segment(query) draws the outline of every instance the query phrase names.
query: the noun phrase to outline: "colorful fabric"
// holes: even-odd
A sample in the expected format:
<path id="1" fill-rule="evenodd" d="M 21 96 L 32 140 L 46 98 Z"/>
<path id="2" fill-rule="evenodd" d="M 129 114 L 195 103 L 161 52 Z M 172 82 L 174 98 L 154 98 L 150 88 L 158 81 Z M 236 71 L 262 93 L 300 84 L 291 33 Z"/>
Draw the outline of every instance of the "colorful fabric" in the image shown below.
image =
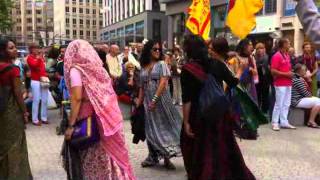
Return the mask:
<path id="1" fill-rule="evenodd" d="M 209 39 L 210 30 L 211 24 L 210 2 L 210 0 L 193 0 L 192 5 L 188 8 L 187 12 L 188 10 L 189 17 L 186 23 L 186 27 L 194 34 L 202 36 L 205 40 Z"/>
<path id="2" fill-rule="evenodd" d="M 263 7 L 263 3 L 264 4 L 262 0 L 230 0 L 229 5 L 228 13 L 226 21 L 226 25 L 231 29 L 232 33 L 239 37 L 240 39 L 244 39 L 253 29 L 256 25 L 256 21 L 255 14 L 259 12 Z"/>
<path id="3" fill-rule="evenodd" d="M 92 46 L 87 41 L 81 40 L 75 40 L 69 44 L 65 54 L 65 60 L 64 67 L 66 83 L 69 89 L 71 88 L 70 79 L 70 72 L 73 67 L 78 69 L 82 75 L 82 83 L 96 114 L 98 117 L 98 123 L 101 130 L 101 136 L 102 144 L 110 157 L 129 175 L 130 179 L 135 179 L 129 160 L 128 152 L 125 144 L 124 137 L 121 133 L 123 122 L 121 112 L 118 105 L 117 98 L 112 86 L 112 81 L 107 72 L 103 67 L 103 65 L 98 55 Z"/>
<path id="4" fill-rule="evenodd" d="M 172 103 L 172 99 L 168 88 L 160 95 L 158 101 L 157 101 L 155 110 L 153 111 L 148 110 L 150 104 L 159 86 L 160 80 L 163 77 L 170 77 L 170 71 L 164 61 L 159 61 L 161 62 L 156 63 L 150 72 L 146 69 L 142 69 L 140 76 L 140 87 L 142 87 L 144 91 L 144 98 L 145 120 L 145 128 L 146 138 L 148 142 L 151 146 L 157 153 L 152 155 L 155 157 L 172 157 L 181 155 L 180 144 L 180 134 L 182 122 L 182 119 L 177 109 Z"/>
<path id="5" fill-rule="evenodd" d="M 13 86 L 12 81 L 12 79 L 17 78 L 21 77 L 20 76 L 19 67 L 14 67 L 9 71 L 1 73 L 0 78 L 0 85 L 4 86 L 8 86 L 7 85 L 12 87 Z M 0 71 L 7 67 L 8 66 L 12 64 L 8 63 L 2 63 L 4 64 L 0 64 Z"/>
<path id="6" fill-rule="evenodd" d="M 40 81 L 40 77 L 47 77 L 45 66 L 45 60 L 43 58 L 34 56 L 35 55 L 30 54 L 27 58 L 27 62 L 31 72 L 31 80 Z"/>
<path id="7" fill-rule="evenodd" d="M 29 164 L 26 137 L 24 130 L 25 128 L 24 122 L 23 113 L 19 107 L 13 93 L 12 89 L 8 96 L 8 100 L 6 108 L 4 112 L 0 114 L 0 138 L 1 136 L 0 145 L 0 179 L 12 180 L 13 179 L 19 179 L 32 180 L 32 176 Z M 9 81 L 13 81 L 10 78 Z"/>
<path id="8" fill-rule="evenodd" d="M 281 72 L 290 72 L 291 70 L 291 63 L 290 58 L 288 54 L 283 54 L 279 51 L 276 53 L 275 53 L 271 60 L 271 69 L 273 69 L 277 70 Z M 283 77 L 274 77 L 274 86 L 291 86 L 292 84 L 291 78 Z"/>

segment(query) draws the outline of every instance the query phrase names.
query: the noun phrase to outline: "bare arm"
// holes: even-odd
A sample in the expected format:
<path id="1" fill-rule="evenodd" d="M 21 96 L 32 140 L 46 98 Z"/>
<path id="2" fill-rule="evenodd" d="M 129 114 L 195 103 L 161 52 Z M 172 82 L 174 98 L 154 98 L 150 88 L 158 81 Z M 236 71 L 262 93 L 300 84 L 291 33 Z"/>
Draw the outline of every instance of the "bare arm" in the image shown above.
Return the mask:
<path id="1" fill-rule="evenodd" d="M 170 78 L 166 77 L 161 77 L 160 80 L 159 87 L 158 87 L 156 92 L 155 95 L 159 97 L 160 97 L 163 92 L 167 87 L 168 83 L 168 79 Z"/>
<path id="2" fill-rule="evenodd" d="M 278 76 L 282 77 L 291 78 L 293 77 L 293 73 L 291 71 L 287 72 L 282 72 L 275 69 L 271 69 L 271 74 L 276 77 L 280 77 Z"/>
<path id="3" fill-rule="evenodd" d="M 80 110 L 82 98 L 82 86 L 76 86 L 71 88 L 71 112 L 69 120 L 69 125 L 72 126 L 76 123 L 78 115 Z"/>

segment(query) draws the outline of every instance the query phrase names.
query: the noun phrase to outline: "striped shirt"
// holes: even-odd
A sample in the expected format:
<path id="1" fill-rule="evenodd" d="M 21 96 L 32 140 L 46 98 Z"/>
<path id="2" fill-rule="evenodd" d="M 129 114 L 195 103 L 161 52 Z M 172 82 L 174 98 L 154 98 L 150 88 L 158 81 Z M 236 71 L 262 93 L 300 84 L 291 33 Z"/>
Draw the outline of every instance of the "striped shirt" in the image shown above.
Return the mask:
<path id="1" fill-rule="evenodd" d="M 313 96 L 309 90 L 307 82 L 303 78 L 296 74 L 295 74 L 292 80 L 292 89 L 291 102 L 291 106 L 296 107 L 298 105 L 302 98 L 309 97 Z"/>

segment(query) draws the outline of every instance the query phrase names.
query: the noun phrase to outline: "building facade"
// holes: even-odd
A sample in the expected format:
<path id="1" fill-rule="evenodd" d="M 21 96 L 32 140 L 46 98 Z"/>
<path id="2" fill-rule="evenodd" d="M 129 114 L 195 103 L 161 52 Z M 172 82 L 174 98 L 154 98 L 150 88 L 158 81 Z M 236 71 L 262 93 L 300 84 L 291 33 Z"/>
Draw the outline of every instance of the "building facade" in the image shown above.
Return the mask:
<path id="1" fill-rule="evenodd" d="M 13 26 L 11 34 L 12 38 L 15 39 L 17 46 L 26 46 L 30 43 L 34 42 L 38 42 L 43 45 L 48 45 L 50 37 L 53 33 L 53 0 L 45 0 L 41 1 L 37 0 L 14 0 L 14 6 L 12 10 L 12 16 Z"/>
<path id="2" fill-rule="evenodd" d="M 53 38 L 55 43 L 66 43 L 66 41 L 70 41 L 74 39 L 83 39 L 92 42 L 97 42 L 100 40 L 100 36 L 99 32 L 100 28 L 103 24 L 102 14 L 100 10 L 102 6 L 102 0 L 54 0 L 54 33 Z"/>
<path id="3" fill-rule="evenodd" d="M 274 40 L 280 37 L 286 37 L 290 39 L 293 47 L 294 47 L 299 55 L 302 51 L 301 47 L 306 38 L 299 20 L 295 12 L 296 1 L 292 0 L 285 0 L 281 1 L 277 0 L 265 0 L 263 9 L 258 14 L 256 19 L 257 23 L 256 28 L 252 31 L 248 37 L 252 39 L 255 42 L 262 42 L 266 43 L 268 49 L 270 50 L 274 42 Z M 176 43 L 180 44 L 183 38 L 183 34 L 187 31 L 185 27 L 185 22 L 187 15 L 186 9 L 191 5 L 191 0 L 182 1 L 176 0 L 160 0 L 160 2 L 166 4 L 166 15 L 168 15 L 168 33 L 169 31 L 168 43 L 170 48 Z M 235 44 L 240 40 L 231 34 L 225 26 L 225 19 L 227 12 L 227 0 L 216 0 L 211 2 L 211 37 L 222 36 L 226 37 L 231 44 Z M 320 10 L 320 3 L 317 4 Z M 182 19 L 184 22 L 181 23 Z"/>
<path id="4" fill-rule="evenodd" d="M 117 44 L 122 47 L 129 44 L 133 42 L 142 42 L 144 39 L 167 40 L 167 18 L 164 12 L 165 6 L 160 4 L 158 0 L 103 0 L 103 6 L 102 10 L 103 16 L 103 27 L 100 32 L 101 40 L 110 44 Z"/>

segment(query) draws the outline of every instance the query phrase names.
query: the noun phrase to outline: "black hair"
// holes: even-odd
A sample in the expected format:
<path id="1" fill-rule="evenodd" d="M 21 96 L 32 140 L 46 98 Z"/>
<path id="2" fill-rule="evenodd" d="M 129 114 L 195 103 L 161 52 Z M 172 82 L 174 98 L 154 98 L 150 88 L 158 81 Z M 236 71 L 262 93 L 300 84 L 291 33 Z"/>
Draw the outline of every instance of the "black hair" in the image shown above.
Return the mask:
<path id="1" fill-rule="evenodd" d="M 246 39 L 241 40 L 238 45 L 236 49 L 236 50 L 240 56 L 245 57 L 251 56 L 245 53 L 247 52 L 245 52 L 247 47 L 248 47 L 251 42 L 251 40 L 250 40 L 246 38 Z"/>
<path id="2" fill-rule="evenodd" d="M 53 44 L 48 52 L 48 58 L 51 58 L 56 60 L 59 56 L 59 49 L 54 47 L 54 46 Z"/>
<path id="3" fill-rule="evenodd" d="M 14 42 L 8 39 L 0 39 L 0 61 L 7 61 L 9 57 L 8 53 L 6 51 L 7 47 L 9 42 Z"/>
<path id="4" fill-rule="evenodd" d="M 203 66 L 203 67 L 206 71 L 209 63 L 208 50 L 208 49 L 205 42 L 200 36 L 196 35 L 186 35 L 185 38 L 183 45 L 183 49 L 185 53 L 186 51 L 187 61 L 196 61 Z"/>
<path id="5" fill-rule="evenodd" d="M 152 40 L 147 40 L 149 41 L 145 44 L 141 54 L 140 61 L 142 67 L 145 67 L 147 65 L 151 62 L 151 51 L 154 45 L 159 44 L 160 50 L 160 58 L 158 59 L 162 59 L 162 49 L 161 49 L 162 47 L 161 42 Z"/>
<path id="6" fill-rule="evenodd" d="M 225 59 L 228 58 L 228 53 L 230 49 L 229 46 L 228 42 L 225 38 L 221 37 L 219 37 L 212 40 L 211 44 L 214 51 L 218 54 L 224 57 Z"/>

